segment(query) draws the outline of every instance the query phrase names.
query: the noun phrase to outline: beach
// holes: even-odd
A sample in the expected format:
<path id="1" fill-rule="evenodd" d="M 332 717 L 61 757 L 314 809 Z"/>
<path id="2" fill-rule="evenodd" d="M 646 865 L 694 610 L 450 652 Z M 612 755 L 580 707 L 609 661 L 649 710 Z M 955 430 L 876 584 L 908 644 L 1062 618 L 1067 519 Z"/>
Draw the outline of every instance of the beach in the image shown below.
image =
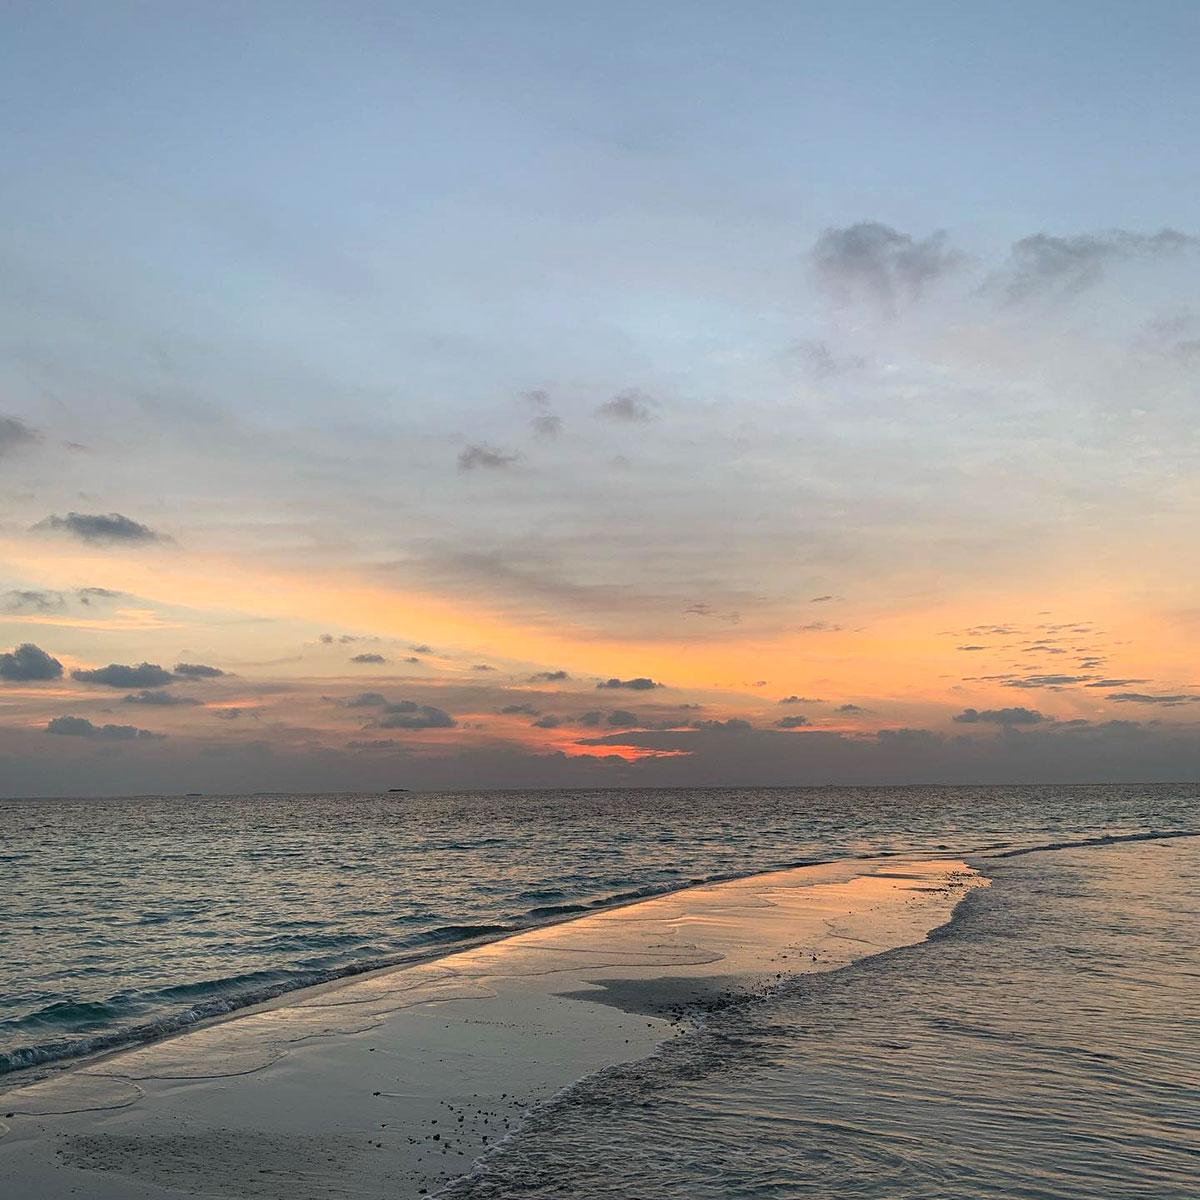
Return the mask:
<path id="1" fill-rule="evenodd" d="M 290 993 L 173 1037 L 76 1064 L 29 1085 L 0 1092 L 0 1171 L 21 1196 L 94 1198 L 412 1196 L 431 1194 L 472 1169 L 514 1133 L 531 1110 L 587 1075 L 649 1057 L 724 1009 L 751 1004 L 799 976 L 821 974 L 923 939 L 950 920 L 962 897 L 988 881 L 959 859 L 884 857 L 805 866 L 676 891 L 524 932 L 435 958 Z"/>

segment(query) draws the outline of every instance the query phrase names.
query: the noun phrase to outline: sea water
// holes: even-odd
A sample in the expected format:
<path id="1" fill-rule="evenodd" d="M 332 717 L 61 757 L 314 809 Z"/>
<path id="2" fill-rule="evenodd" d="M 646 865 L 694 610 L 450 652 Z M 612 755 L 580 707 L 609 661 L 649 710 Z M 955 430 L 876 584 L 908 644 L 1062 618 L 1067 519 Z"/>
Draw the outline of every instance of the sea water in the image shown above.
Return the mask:
<path id="1" fill-rule="evenodd" d="M 943 851 L 965 854 L 992 879 L 933 940 L 835 974 L 784 984 L 766 999 L 718 1014 L 644 1063 L 599 1074 L 565 1091 L 459 1186 L 462 1196 L 941 1196 L 1196 1196 L 1200 971 L 1199 839 L 1172 836 L 1200 826 L 1195 787 L 700 790 L 17 801 L 0 803 L 0 1068 L 34 1070 L 123 1041 L 142 1040 L 280 991 L 702 880 L 851 855 Z"/>
<path id="2" fill-rule="evenodd" d="M 764 1200 L 768 1198 L 853 1197 L 874 1200 L 1193 1200 L 1200 1195 L 1200 837 L 1097 844 L 975 861 L 994 881 L 969 895 L 950 924 L 926 942 L 882 955 L 825 976 L 800 977 L 764 999 L 711 1016 L 702 1029 L 639 1063 L 601 1072 L 559 1095 L 471 1175 L 441 1193 L 456 1200 L 628 1200 Z"/>

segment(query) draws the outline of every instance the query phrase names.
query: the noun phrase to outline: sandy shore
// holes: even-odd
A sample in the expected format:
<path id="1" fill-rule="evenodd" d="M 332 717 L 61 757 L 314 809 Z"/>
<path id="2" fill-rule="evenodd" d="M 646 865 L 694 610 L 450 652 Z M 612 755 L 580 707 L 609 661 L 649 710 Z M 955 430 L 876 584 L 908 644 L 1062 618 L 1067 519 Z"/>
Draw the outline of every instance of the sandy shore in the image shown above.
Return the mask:
<path id="1" fill-rule="evenodd" d="M 0 1173 L 9 1194 L 22 1200 L 132 1200 L 186 1196 L 288 1199 L 430 1195 L 517 1127 L 526 1108 L 599 1067 L 644 1057 L 703 1012 L 769 988 L 783 975 L 836 969 L 868 955 L 919 941 L 948 918 L 966 890 L 984 882 L 961 861 L 903 861 L 892 858 L 806 867 L 694 888 L 525 933 L 423 964 L 390 969 L 304 992 L 149 1046 L 130 1049 L 16 1090 L 0 1091 Z"/>

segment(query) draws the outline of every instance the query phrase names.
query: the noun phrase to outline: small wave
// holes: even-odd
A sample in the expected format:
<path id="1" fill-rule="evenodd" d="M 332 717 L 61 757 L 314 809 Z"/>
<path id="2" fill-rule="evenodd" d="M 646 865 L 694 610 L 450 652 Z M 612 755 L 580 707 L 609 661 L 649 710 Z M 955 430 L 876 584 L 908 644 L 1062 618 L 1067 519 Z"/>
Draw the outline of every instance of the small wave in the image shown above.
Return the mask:
<path id="1" fill-rule="evenodd" d="M 1021 856 L 1033 853 L 1069 849 L 1112 845 L 1122 843 L 1160 840 L 1164 839 L 1200 836 L 1200 831 L 1184 830 L 1172 830 L 1168 831 L 1150 831 L 1141 833 L 1118 835 L 1107 835 L 1094 838 L 1048 843 L 1040 845 L 1007 850 L 987 855 L 990 858 L 1002 859 Z"/>
<path id="2" fill-rule="evenodd" d="M 489 936 L 499 936 L 520 931 L 521 926 L 493 924 L 463 925 L 452 924 L 433 928 L 415 936 L 411 940 L 413 944 L 449 944 Z"/>
<path id="3" fill-rule="evenodd" d="M 564 904 L 539 907 L 530 909 L 528 915 L 535 917 L 550 917 L 590 911 L 589 905 L 584 904 Z"/>

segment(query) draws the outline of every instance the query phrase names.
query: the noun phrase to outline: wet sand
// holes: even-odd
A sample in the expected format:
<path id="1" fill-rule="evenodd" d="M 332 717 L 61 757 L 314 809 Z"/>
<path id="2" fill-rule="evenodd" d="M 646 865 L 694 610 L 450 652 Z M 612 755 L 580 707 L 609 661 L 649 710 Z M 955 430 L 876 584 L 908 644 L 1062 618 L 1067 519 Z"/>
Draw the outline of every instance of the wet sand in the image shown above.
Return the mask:
<path id="1" fill-rule="evenodd" d="M 595 1069 L 644 1057 L 712 1010 L 763 993 L 793 974 L 836 969 L 869 955 L 916 942 L 947 921 L 966 891 L 985 882 L 962 862 L 888 858 L 804 867 L 689 889 L 524 933 L 425 963 L 393 968 L 301 992 L 157 1043 L 83 1063 L 40 1082 L 0 1092 L 0 1173 L 14 1197 L 32 1200 L 84 1197 L 100 1200 L 164 1200 L 168 1197 L 401 1198 L 433 1194 L 517 1128 L 526 1109 Z"/>

